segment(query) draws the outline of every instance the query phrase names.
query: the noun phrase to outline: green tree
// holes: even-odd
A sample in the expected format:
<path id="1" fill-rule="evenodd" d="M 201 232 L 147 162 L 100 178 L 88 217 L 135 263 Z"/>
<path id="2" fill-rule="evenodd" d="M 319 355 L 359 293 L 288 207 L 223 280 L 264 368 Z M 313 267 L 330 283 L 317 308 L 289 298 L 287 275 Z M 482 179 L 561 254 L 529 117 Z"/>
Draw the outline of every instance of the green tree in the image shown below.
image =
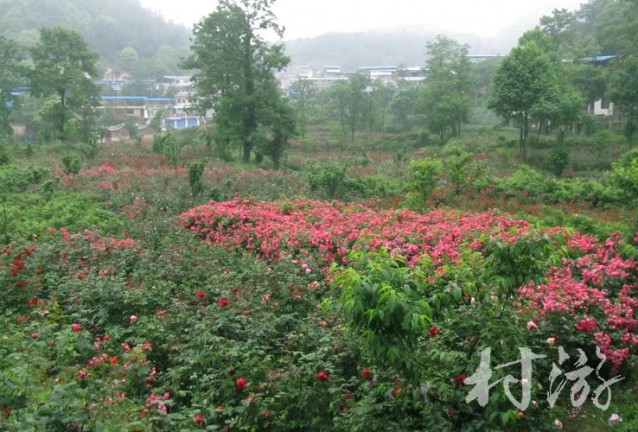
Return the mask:
<path id="1" fill-rule="evenodd" d="M 529 133 L 531 116 L 533 109 L 547 94 L 555 82 L 555 70 L 549 57 L 535 42 L 528 42 L 514 48 L 511 52 L 501 63 L 495 74 L 488 107 L 506 120 L 515 120 L 519 126 L 519 146 L 521 159 L 526 161 L 526 141 Z"/>
<path id="2" fill-rule="evenodd" d="M 387 119 L 393 98 L 397 94 L 398 90 L 396 86 L 378 81 L 372 82 L 372 98 L 374 101 L 374 106 L 377 108 L 379 116 L 378 121 L 378 126 L 381 131 L 385 131 L 387 123 Z"/>
<path id="3" fill-rule="evenodd" d="M 614 107 L 620 111 L 625 118 L 625 134 L 630 145 L 633 143 L 633 136 L 638 126 L 638 58 L 634 57 L 628 57 L 614 65 L 611 73 L 610 86 L 610 97 L 614 102 Z"/>
<path id="4" fill-rule="evenodd" d="M 275 169 L 280 169 L 281 160 L 289 146 L 288 140 L 297 134 L 295 113 L 286 99 L 279 94 L 277 86 L 273 82 L 273 88 L 272 103 L 268 110 L 260 116 L 264 119 L 265 129 L 266 133 L 259 146 L 260 151 L 271 159 Z"/>
<path id="5" fill-rule="evenodd" d="M 329 98 L 331 102 L 333 117 L 336 117 L 340 127 L 344 134 L 349 134 L 352 143 L 354 140 L 356 131 L 361 129 L 370 114 L 371 101 L 371 83 L 367 74 L 359 72 L 350 76 L 347 81 L 341 81 L 332 86 L 329 90 Z"/>
<path id="6" fill-rule="evenodd" d="M 0 137 L 12 136 L 13 132 L 10 123 L 11 114 L 19 101 L 16 91 L 16 87 L 20 84 L 22 77 L 20 64 L 22 57 L 19 49 L 14 41 L 0 36 L 0 55 L 2 59 L 0 63 Z"/>
<path id="7" fill-rule="evenodd" d="M 85 125 L 90 118 L 94 118 L 99 101 L 100 90 L 98 86 L 93 83 L 93 79 L 97 76 L 96 63 L 98 56 L 88 48 L 87 44 L 78 33 L 61 28 L 49 29 L 40 30 L 40 42 L 31 49 L 33 68 L 29 73 L 29 82 L 30 92 L 33 96 L 40 97 L 56 96 L 57 102 L 53 108 L 51 119 L 59 139 L 66 139 L 66 127 L 70 119 L 77 116 Z"/>
<path id="8" fill-rule="evenodd" d="M 258 130 L 263 126 L 264 120 L 258 116 L 278 101 L 270 100 L 274 72 L 281 70 L 289 63 L 289 58 L 283 54 L 283 46 L 269 44 L 265 42 L 261 35 L 265 31 L 273 31 L 280 37 L 283 33 L 283 29 L 279 27 L 270 8 L 274 2 L 266 0 L 222 0 L 215 11 L 206 17 L 195 26 L 192 54 L 183 64 L 184 68 L 197 70 L 192 80 L 198 92 L 197 106 L 201 112 L 215 111 L 216 137 L 223 140 L 225 148 L 233 140 L 238 140 L 241 147 L 243 161 L 248 161 L 259 136 Z"/>
<path id="9" fill-rule="evenodd" d="M 301 78 L 293 82 L 289 90 L 289 98 L 293 107 L 297 111 L 298 130 L 301 140 L 304 141 L 307 126 L 310 108 L 313 100 L 316 96 L 316 88 L 313 82 L 305 78 Z"/>
<path id="10" fill-rule="evenodd" d="M 469 46 L 460 44 L 447 36 L 438 35 L 435 41 L 427 44 L 427 50 L 430 57 L 427 62 L 427 80 L 417 102 L 417 111 L 425 116 L 427 127 L 443 141 L 450 137 L 457 136 L 461 133 L 461 125 L 468 120 L 471 107 L 472 95 L 472 83 L 470 63 L 467 57 Z"/>
<path id="11" fill-rule="evenodd" d="M 391 124 L 403 131 L 410 131 L 414 125 L 414 113 L 415 101 L 417 100 L 419 93 L 418 86 L 410 85 L 402 88 L 395 94 L 390 104 L 389 110 L 391 117 Z"/>

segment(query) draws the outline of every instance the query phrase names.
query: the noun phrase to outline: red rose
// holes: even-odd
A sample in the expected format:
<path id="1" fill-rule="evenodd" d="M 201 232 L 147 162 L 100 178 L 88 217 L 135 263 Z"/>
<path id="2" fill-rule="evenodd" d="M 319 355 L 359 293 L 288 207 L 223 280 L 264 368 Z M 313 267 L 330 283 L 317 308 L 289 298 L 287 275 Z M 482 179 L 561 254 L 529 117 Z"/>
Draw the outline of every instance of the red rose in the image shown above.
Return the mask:
<path id="1" fill-rule="evenodd" d="M 235 382 L 237 388 L 240 389 L 244 389 L 247 385 L 247 379 L 244 377 L 239 377 Z"/>
<path id="2" fill-rule="evenodd" d="M 435 337 L 438 333 L 440 331 L 440 327 L 435 326 L 431 326 L 429 329 L 429 333 L 431 337 Z"/>
<path id="3" fill-rule="evenodd" d="M 71 327 L 72 331 L 74 332 L 78 332 L 81 328 L 81 324 L 77 323 L 73 323 Z"/>
<path id="4" fill-rule="evenodd" d="M 36 332 L 35 332 L 31 334 L 31 336 L 33 339 L 37 339 L 39 336 L 40 335 Z"/>
<path id="5" fill-rule="evenodd" d="M 199 426 L 203 426 L 204 421 L 204 417 L 203 414 L 199 413 L 197 413 L 193 415 L 194 420 L 198 423 Z"/>
<path id="6" fill-rule="evenodd" d="M 352 394 L 350 393 L 345 393 L 344 396 L 346 399 L 350 399 L 352 396 Z"/>
<path id="7" fill-rule="evenodd" d="M 224 307 L 228 306 L 229 302 L 229 300 L 227 298 L 223 297 L 218 300 L 218 304 L 220 307 Z"/>
<path id="8" fill-rule="evenodd" d="M 467 375 L 463 374 L 460 374 L 460 375 L 456 377 L 452 380 L 455 385 L 460 386 L 464 385 L 464 382 L 466 378 L 467 380 Z"/>
<path id="9" fill-rule="evenodd" d="M 363 378 L 368 380 L 372 379 L 373 375 L 369 369 L 367 368 L 363 368 L 362 373 Z"/>
<path id="10" fill-rule="evenodd" d="M 118 357 L 114 356 L 113 355 L 110 359 L 110 364 L 116 364 L 118 361 Z"/>
<path id="11" fill-rule="evenodd" d="M 264 409 L 263 416 L 266 418 L 270 417 L 270 412 L 267 408 L 265 411 Z"/>
<path id="12" fill-rule="evenodd" d="M 398 387 L 394 387 L 391 393 L 394 397 L 396 397 L 399 391 L 399 388 Z"/>
<path id="13" fill-rule="evenodd" d="M 201 290 L 196 293 L 196 296 L 200 298 L 204 298 L 206 294 L 205 291 Z"/>
<path id="14" fill-rule="evenodd" d="M 322 370 L 321 370 L 317 373 L 317 377 L 319 381 L 326 381 L 328 380 L 330 375 L 328 371 Z"/>

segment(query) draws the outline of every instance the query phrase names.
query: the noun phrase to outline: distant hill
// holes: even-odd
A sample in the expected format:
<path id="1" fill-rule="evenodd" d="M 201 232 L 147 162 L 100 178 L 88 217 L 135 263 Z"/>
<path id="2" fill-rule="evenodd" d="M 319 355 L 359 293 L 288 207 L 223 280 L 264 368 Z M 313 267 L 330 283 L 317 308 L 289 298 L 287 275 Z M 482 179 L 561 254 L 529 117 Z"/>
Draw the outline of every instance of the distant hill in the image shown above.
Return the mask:
<path id="1" fill-rule="evenodd" d="M 159 15 L 141 6 L 138 0 L 0 0 L 0 30 L 4 36 L 11 38 L 26 46 L 36 43 L 39 36 L 38 29 L 45 27 L 62 27 L 77 31 L 100 56 L 103 65 L 138 68 L 138 72 L 149 74 L 148 68 L 155 69 L 155 73 L 167 73 L 176 72 L 179 59 L 188 53 L 190 32 L 186 27 L 167 22 Z M 127 50 L 123 56 L 122 50 L 128 47 L 135 51 Z M 152 60 L 151 64 L 142 60 Z"/>
<path id="2" fill-rule="evenodd" d="M 408 28 L 395 30 L 354 33 L 331 33 L 312 38 L 285 41 L 286 53 L 291 57 L 293 65 L 307 65 L 317 70 L 326 65 L 340 65 L 344 71 L 354 71 L 360 66 L 383 65 L 393 65 L 420 66 L 425 64 L 426 58 L 426 46 L 427 42 L 434 40 L 437 34 L 446 33 L 438 30 Z M 499 34 L 492 38 L 483 38 L 477 35 L 465 34 L 447 34 L 461 43 L 470 45 L 470 54 L 507 54 L 516 43 L 520 34 L 515 31 Z"/>

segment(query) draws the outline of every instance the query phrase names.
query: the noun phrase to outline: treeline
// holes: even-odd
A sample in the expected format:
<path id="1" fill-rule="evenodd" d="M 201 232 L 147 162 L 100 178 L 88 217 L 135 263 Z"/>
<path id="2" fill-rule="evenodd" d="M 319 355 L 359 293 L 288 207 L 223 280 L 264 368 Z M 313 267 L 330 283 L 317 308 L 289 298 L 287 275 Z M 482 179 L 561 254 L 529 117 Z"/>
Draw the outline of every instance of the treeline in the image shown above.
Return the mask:
<path id="1" fill-rule="evenodd" d="M 524 34 L 509 55 L 500 60 L 471 64 L 467 58 L 469 47 L 443 35 L 427 44 L 426 80 L 418 86 L 400 78 L 392 86 L 371 81 L 364 73 L 357 73 L 325 90 L 318 89 L 311 80 L 299 80 L 290 88 L 290 98 L 299 115 L 302 137 L 307 123 L 331 124 L 336 138 L 353 142 L 357 132 L 404 132 L 425 127 L 433 140 L 441 142 L 461 134 L 463 125 L 469 122 L 496 123 L 495 115 L 520 129 L 519 145 L 521 159 L 526 159 L 526 145 L 531 133 L 537 136 L 553 134 L 560 145 L 569 133 L 594 133 L 600 120 L 590 113 L 594 102 L 601 99 L 610 100 L 615 104 L 612 125 L 620 127 L 630 145 L 638 124 L 638 10 L 634 0 L 591 0 L 576 11 L 556 10 L 549 16 L 542 17 L 538 26 Z"/>
<path id="2" fill-rule="evenodd" d="M 18 1 L 0 0 L 0 22 L 1 34 L 24 47 L 34 46 L 39 40 L 39 28 L 65 28 L 78 32 L 87 42 L 91 49 L 100 54 L 100 67 L 107 66 L 131 72 L 134 78 L 143 79 L 179 72 L 179 60 L 188 54 L 190 30 L 182 26 L 167 22 L 160 16 L 142 7 L 138 0 L 110 0 L 106 2 L 99 0 L 22 0 Z"/>

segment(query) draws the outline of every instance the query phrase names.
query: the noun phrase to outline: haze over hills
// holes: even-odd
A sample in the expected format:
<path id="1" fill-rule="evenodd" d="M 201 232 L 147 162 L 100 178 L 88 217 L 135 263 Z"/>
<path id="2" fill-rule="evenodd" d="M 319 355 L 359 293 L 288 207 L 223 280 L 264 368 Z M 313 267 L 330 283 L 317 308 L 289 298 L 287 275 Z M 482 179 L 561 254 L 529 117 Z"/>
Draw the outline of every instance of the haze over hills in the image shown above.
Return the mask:
<path id="1" fill-rule="evenodd" d="M 28 46 L 37 42 L 39 36 L 38 29 L 45 27 L 62 27 L 77 31 L 100 56 L 102 65 L 117 66 L 124 68 L 131 68 L 133 73 L 166 73 L 179 71 L 177 64 L 180 58 L 188 54 L 190 30 L 183 26 L 168 22 L 161 16 L 141 6 L 138 0 L 0 0 L 0 31 L 3 35 L 16 41 L 21 45 Z M 127 55 L 122 56 L 123 50 L 127 48 Z"/>
<path id="2" fill-rule="evenodd" d="M 306 65 L 316 69 L 326 65 L 340 65 L 344 71 L 354 71 L 360 66 L 383 65 L 393 65 L 420 66 L 425 64 L 426 56 L 426 43 L 433 41 L 438 34 L 446 34 L 461 43 L 469 44 L 469 53 L 487 55 L 506 55 L 516 43 L 522 32 L 516 29 L 500 33 L 492 37 L 483 37 L 471 34 L 453 34 L 441 30 L 413 28 L 354 33 L 332 33 L 312 38 L 285 41 L 286 51 L 291 58 L 293 65 Z"/>
<path id="3" fill-rule="evenodd" d="M 191 32 L 187 27 L 167 21 L 160 15 L 142 7 L 138 0 L 0 0 L 0 27 L 3 35 L 13 39 L 23 46 L 33 45 L 38 39 L 38 30 L 43 27 L 63 27 L 77 31 L 101 57 L 101 65 L 129 71 L 135 78 L 152 78 L 157 75 L 179 73 L 180 59 L 188 55 Z M 361 66 L 380 65 L 396 65 L 419 66 L 424 64 L 426 59 L 426 43 L 434 39 L 437 34 L 446 34 L 470 46 L 470 54 L 507 54 L 522 33 L 530 27 L 517 27 L 492 37 L 485 37 L 469 34 L 453 34 L 441 29 L 414 27 L 354 33 L 332 33 L 310 38 L 285 41 L 286 50 L 294 65 L 306 65 L 318 70 L 325 65 L 339 65 L 346 71 L 352 71 Z"/>

